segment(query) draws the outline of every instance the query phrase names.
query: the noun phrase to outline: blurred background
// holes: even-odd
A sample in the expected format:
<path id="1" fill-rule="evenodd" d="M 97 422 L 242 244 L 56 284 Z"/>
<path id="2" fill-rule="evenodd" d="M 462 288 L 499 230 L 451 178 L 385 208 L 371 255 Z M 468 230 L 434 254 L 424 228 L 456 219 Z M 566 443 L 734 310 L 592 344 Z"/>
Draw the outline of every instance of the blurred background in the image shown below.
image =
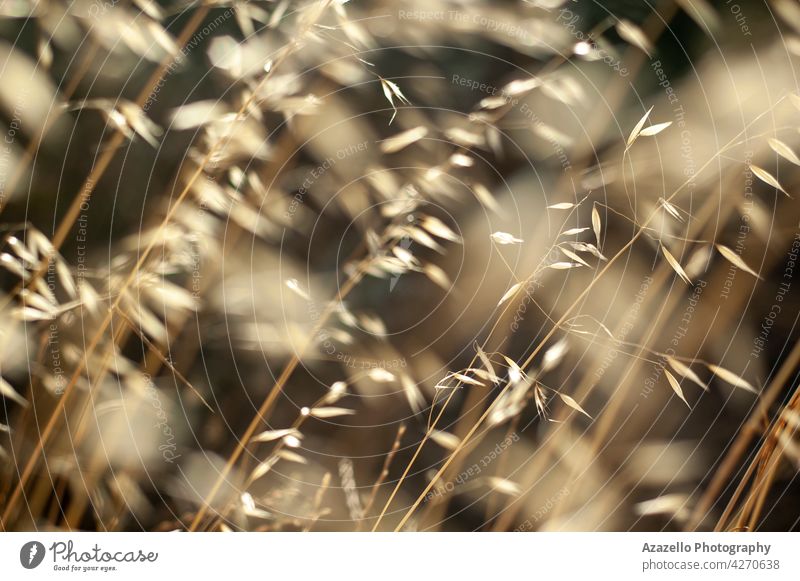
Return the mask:
<path id="1" fill-rule="evenodd" d="M 0 6 L 0 221 L 2 225 L 0 359 L 0 521 L 4 530 L 582 530 L 797 530 L 799 518 L 798 290 L 800 101 L 795 66 L 800 53 L 800 4 L 795 0 L 444 1 L 1 1 Z"/>

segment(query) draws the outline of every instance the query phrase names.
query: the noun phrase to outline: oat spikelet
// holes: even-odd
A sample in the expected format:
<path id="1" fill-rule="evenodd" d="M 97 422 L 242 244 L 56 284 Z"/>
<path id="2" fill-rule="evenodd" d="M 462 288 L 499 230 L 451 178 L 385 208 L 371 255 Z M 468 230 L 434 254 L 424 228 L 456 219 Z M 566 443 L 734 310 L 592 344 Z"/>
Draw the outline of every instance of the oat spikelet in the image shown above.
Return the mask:
<path id="1" fill-rule="evenodd" d="M 708 363 L 707 367 L 722 380 L 732 385 L 753 393 L 758 394 L 758 390 L 745 379 L 731 371 L 716 365 Z"/>
<path id="2" fill-rule="evenodd" d="M 691 407 L 685 397 L 678 381 L 668 370 L 664 370 L 665 375 L 671 387 L 677 396 L 691 409 Z"/>
<path id="3" fill-rule="evenodd" d="M 398 111 L 395 102 L 395 98 L 402 104 L 410 105 L 410 101 L 405 96 L 397 85 L 393 82 L 383 78 L 380 78 L 380 80 L 384 95 L 389 102 L 393 110 L 393 114 L 389 122 L 390 126 L 394 120 Z"/>
<path id="4" fill-rule="evenodd" d="M 672 122 L 665 122 L 663 123 L 655 124 L 641 130 L 639 135 L 645 137 L 654 136 L 658 134 L 667 128 L 672 125 Z"/>
<path id="5" fill-rule="evenodd" d="M 671 253 L 661 243 L 660 248 L 665 258 L 670 266 L 678 275 L 683 281 L 690 285 L 693 284 L 689 277 L 681 266 Z"/>
<path id="6" fill-rule="evenodd" d="M 492 234 L 491 237 L 494 242 L 500 245 L 508 245 L 519 244 L 523 242 L 523 240 L 512 235 L 512 234 L 505 232 L 497 231 Z"/>
<path id="7" fill-rule="evenodd" d="M 616 25 L 616 29 L 621 38 L 642 50 L 649 58 L 653 50 L 653 45 L 642 30 L 642 29 L 628 20 L 622 18 Z"/>
<path id="8" fill-rule="evenodd" d="M 600 215 L 595 204 L 592 209 L 592 225 L 596 240 L 597 246 L 600 247 L 601 243 L 600 239 L 602 226 Z"/>
<path id="9" fill-rule="evenodd" d="M 558 392 L 559 397 L 564 403 L 566 405 L 574 410 L 587 416 L 588 418 L 593 419 L 591 415 L 586 412 L 573 398 L 565 394 Z"/>
<path id="10" fill-rule="evenodd" d="M 501 298 L 497 304 L 498 307 L 507 301 L 517 293 L 522 286 L 524 282 L 520 282 L 513 285 L 506 292 Z"/>
<path id="11" fill-rule="evenodd" d="M 728 247 L 718 244 L 714 245 L 724 258 L 725 258 L 735 266 L 740 269 L 754 276 L 760 280 L 764 280 L 761 276 L 746 264 L 742 258 L 734 251 Z"/>
<path id="12" fill-rule="evenodd" d="M 631 147 L 631 146 L 639 136 L 641 131 L 650 115 L 654 107 L 651 107 L 644 115 L 634 127 L 629 136 L 626 143 L 626 149 Z"/>
<path id="13" fill-rule="evenodd" d="M 790 147 L 784 142 L 774 138 L 770 138 L 768 142 L 771 148 L 780 156 L 794 164 L 800 166 L 800 159 Z"/>
<path id="14" fill-rule="evenodd" d="M 422 139 L 427 135 L 428 129 L 422 125 L 402 132 L 381 142 L 380 148 L 383 153 L 395 153 L 400 151 Z"/>
<path id="15" fill-rule="evenodd" d="M 785 194 L 786 196 L 791 197 L 775 177 L 765 170 L 758 166 L 750 164 L 750 168 L 755 176 L 765 183 L 778 190 Z"/>
<path id="16" fill-rule="evenodd" d="M 453 451 L 457 448 L 461 441 L 458 437 L 453 434 L 446 432 L 437 430 L 433 430 L 430 435 L 430 438 L 439 445 L 448 450 Z"/>
<path id="17" fill-rule="evenodd" d="M 682 362 L 671 357 L 667 357 L 667 362 L 674 371 L 683 377 L 692 381 L 698 385 L 704 390 L 708 391 L 708 387 L 691 368 Z"/>

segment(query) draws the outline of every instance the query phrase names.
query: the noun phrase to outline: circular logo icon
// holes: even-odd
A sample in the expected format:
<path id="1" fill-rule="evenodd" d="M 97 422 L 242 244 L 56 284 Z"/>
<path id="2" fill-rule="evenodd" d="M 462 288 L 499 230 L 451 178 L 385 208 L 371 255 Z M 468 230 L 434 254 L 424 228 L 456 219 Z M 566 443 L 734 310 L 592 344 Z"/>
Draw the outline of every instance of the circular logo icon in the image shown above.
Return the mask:
<path id="1" fill-rule="evenodd" d="M 40 565 L 45 556 L 45 548 L 42 543 L 35 541 L 24 543 L 20 551 L 20 561 L 23 567 L 27 569 L 33 569 Z"/>

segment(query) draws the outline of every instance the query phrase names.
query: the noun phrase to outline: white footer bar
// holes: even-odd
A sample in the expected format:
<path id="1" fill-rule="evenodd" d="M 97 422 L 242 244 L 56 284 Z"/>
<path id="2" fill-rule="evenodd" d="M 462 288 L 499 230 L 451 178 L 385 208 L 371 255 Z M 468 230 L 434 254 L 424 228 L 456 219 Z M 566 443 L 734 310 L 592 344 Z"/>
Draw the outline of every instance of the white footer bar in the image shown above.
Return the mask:
<path id="1" fill-rule="evenodd" d="M 197 578 L 228 581 L 259 575 L 261 579 L 292 580 L 299 579 L 364 580 L 453 579 L 673 579 L 679 576 L 689 579 L 800 579 L 800 535 L 783 533 L 690 533 L 499 533 L 495 534 L 439 533 L 367 534 L 339 533 L 1 533 L 0 538 L 0 565 L 3 579 L 94 579 L 125 580 L 168 579 L 172 576 L 203 575 Z"/>

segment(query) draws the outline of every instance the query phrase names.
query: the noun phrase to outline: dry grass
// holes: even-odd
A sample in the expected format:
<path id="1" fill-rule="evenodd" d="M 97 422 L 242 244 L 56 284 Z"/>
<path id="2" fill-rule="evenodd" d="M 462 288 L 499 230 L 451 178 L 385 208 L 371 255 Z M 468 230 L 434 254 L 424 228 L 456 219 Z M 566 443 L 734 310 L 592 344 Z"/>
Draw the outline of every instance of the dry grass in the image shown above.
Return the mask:
<path id="1" fill-rule="evenodd" d="M 800 241 L 797 195 L 800 110 L 793 62 L 800 56 L 800 10 L 794 0 L 754 4 L 744 16 L 696 2 L 667 2 L 654 14 L 555 2 L 344 2 L 329 0 L 184 4 L 140 2 L 15 5 L 3 9 L 2 96 L 7 146 L 1 158 L 3 331 L 0 335 L 0 524 L 4 530 L 796 530 L 800 462 L 796 266 Z"/>

